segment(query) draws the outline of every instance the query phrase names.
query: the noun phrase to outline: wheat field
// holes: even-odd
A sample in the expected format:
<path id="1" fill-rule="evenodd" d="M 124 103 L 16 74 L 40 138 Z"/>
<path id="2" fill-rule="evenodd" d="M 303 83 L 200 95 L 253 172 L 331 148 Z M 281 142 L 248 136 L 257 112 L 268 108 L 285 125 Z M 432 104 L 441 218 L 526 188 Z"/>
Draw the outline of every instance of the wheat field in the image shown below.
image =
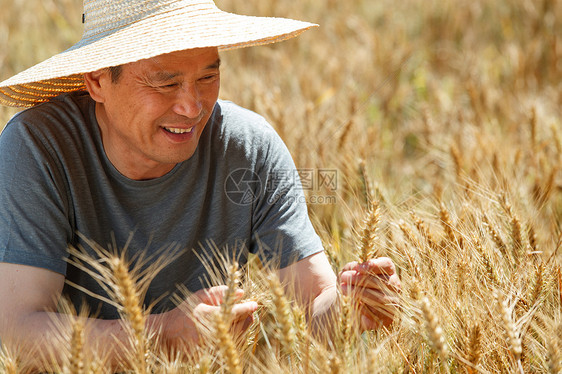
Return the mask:
<path id="1" fill-rule="evenodd" d="M 398 317 L 391 327 L 361 334 L 354 332 L 354 306 L 342 298 L 342 315 L 335 320 L 337 333 L 329 346 L 315 341 L 306 327 L 302 311 L 294 307 L 273 276 L 255 264 L 239 270 L 235 263 L 224 263 L 216 278 L 235 288 L 240 282 L 240 272 L 247 273 L 241 285 L 249 298 L 259 300 L 261 307 L 247 336 L 236 340 L 225 326 L 229 316 L 227 307 L 210 325 L 208 343 L 191 359 L 165 357 L 151 348 L 151 339 L 137 322 L 147 314 L 132 300 L 116 300 L 124 305 L 123 322 L 136 343 L 126 359 L 133 372 L 176 373 L 251 373 L 274 372 L 317 373 L 562 373 L 562 225 L 562 2 L 555 0 L 378 0 L 298 0 L 215 0 L 220 9 L 243 14 L 292 17 L 321 25 L 295 39 L 275 45 L 223 52 L 221 96 L 264 115 L 278 131 L 290 149 L 299 170 L 336 171 L 336 185 L 318 183 L 306 191 L 310 214 L 336 272 L 348 261 L 362 259 L 365 245 L 378 255 L 393 258 L 403 283 Z M 0 0 L 0 80 L 71 46 L 81 36 L 81 0 Z M 68 355 L 57 371 L 68 373 L 104 373 L 103 358 L 85 357 L 82 351 L 84 326 L 69 312 L 73 330 L 61 332 L 60 346 Z M 0 371 L 7 373 L 25 372 L 25 362 L 18 361 L 18 350 L 5 347 L 0 354 Z M 133 279 L 131 288 L 145 283 L 116 258 L 111 258 L 107 281 L 119 291 L 117 269 Z M 0 123 L 5 124 L 15 110 L 0 108 Z"/>

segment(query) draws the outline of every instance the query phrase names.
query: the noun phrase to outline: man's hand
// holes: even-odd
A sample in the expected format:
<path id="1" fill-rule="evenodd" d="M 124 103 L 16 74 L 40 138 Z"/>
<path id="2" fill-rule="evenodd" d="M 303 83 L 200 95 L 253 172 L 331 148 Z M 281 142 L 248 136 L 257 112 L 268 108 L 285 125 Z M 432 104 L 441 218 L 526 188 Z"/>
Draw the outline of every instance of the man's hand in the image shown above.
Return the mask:
<path id="1" fill-rule="evenodd" d="M 361 330 L 371 330 L 383 326 L 387 326 L 391 324 L 396 313 L 396 307 L 399 303 L 398 295 L 401 289 L 401 284 L 395 269 L 394 263 L 388 258 L 371 259 L 363 263 L 351 262 L 345 265 L 339 276 L 341 288 L 343 293 L 350 296 L 359 309 Z"/>
<path id="2" fill-rule="evenodd" d="M 162 315 L 162 334 L 161 339 L 167 351 L 171 353 L 177 353 L 181 352 L 190 355 L 201 342 L 200 337 L 201 328 L 209 325 L 213 323 L 214 315 L 221 310 L 221 307 L 227 287 L 225 286 L 219 286 L 198 291 L 192 295 L 176 308 Z M 232 322 L 232 329 L 234 337 L 244 332 L 251 324 L 253 320 L 253 313 L 258 309 L 258 304 L 254 301 L 247 301 L 239 303 L 233 305 L 231 314 Z M 235 301 L 237 302 L 241 300 L 243 296 L 243 290 L 236 290 Z"/>

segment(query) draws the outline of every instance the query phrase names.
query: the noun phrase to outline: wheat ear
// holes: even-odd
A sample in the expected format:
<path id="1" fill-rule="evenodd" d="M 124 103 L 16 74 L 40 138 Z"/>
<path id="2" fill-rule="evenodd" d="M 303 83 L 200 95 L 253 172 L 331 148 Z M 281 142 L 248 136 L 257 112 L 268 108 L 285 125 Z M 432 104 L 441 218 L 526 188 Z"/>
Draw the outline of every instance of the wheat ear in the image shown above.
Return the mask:
<path id="1" fill-rule="evenodd" d="M 427 296 L 424 296 L 420 301 L 420 305 L 426 325 L 427 330 L 430 342 L 435 351 L 441 359 L 442 366 L 447 373 L 448 370 L 448 365 L 447 361 L 448 355 L 448 349 L 443 335 L 443 331 L 440 325 L 436 314 Z"/>
<path id="2" fill-rule="evenodd" d="M 354 329 L 354 321 L 357 316 L 356 312 L 355 307 L 352 303 L 352 299 L 350 296 L 341 294 L 340 298 L 341 308 L 339 316 L 339 321 L 340 331 L 339 342 L 343 356 L 344 360 L 347 362 L 349 358 L 351 342 L 352 342 Z"/>
<path id="3" fill-rule="evenodd" d="M 232 335 L 229 330 L 229 325 L 222 312 L 217 312 L 215 315 L 215 326 L 219 349 L 223 357 L 229 372 L 232 374 L 242 374 L 241 361 L 232 337 Z"/>
<path id="4" fill-rule="evenodd" d="M 374 187 L 372 182 L 367 171 L 366 164 L 365 160 L 361 159 L 359 162 L 359 170 L 361 179 L 363 186 L 363 193 L 366 201 L 369 206 L 374 199 Z"/>
<path id="5" fill-rule="evenodd" d="M 521 222 L 519 218 L 515 213 L 512 206 L 507 197 L 508 196 L 503 195 L 501 199 L 502 204 L 508 215 L 510 219 L 511 232 L 512 242 L 512 250 L 516 261 L 519 261 L 520 255 L 523 248 L 522 229 Z"/>
<path id="6" fill-rule="evenodd" d="M 457 178 L 457 180 L 460 180 L 462 176 L 463 164 L 461 155 L 458 148 L 455 144 L 452 144 L 450 148 L 450 153 L 454 164 L 455 174 Z"/>
<path id="7" fill-rule="evenodd" d="M 482 338 L 481 330 L 479 324 L 475 324 L 472 328 L 470 332 L 469 341 L 469 350 L 467 359 L 471 365 L 468 369 L 468 373 L 476 373 L 476 368 L 479 362 L 482 352 L 482 347 L 481 336 Z"/>
<path id="8" fill-rule="evenodd" d="M 338 356 L 336 352 L 332 352 L 330 355 L 329 360 L 329 366 L 330 374 L 338 374 L 342 373 L 342 365 L 341 360 Z"/>
<path id="9" fill-rule="evenodd" d="M 474 246 L 479 255 L 482 259 L 486 272 L 486 277 L 496 285 L 500 284 L 496 271 L 495 267 L 492 262 L 488 254 L 485 252 L 481 242 L 479 239 L 475 238 L 474 242 Z"/>
<path id="10" fill-rule="evenodd" d="M 534 286 L 530 295 L 529 305 L 532 306 L 539 301 L 542 296 L 544 288 L 544 279 L 545 265 L 541 262 L 536 269 Z"/>
<path id="11" fill-rule="evenodd" d="M 90 365 L 87 371 L 88 374 L 100 374 L 105 373 L 104 370 L 104 366 L 101 361 L 97 360 L 93 360 L 90 364 Z"/>
<path id="12" fill-rule="evenodd" d="M 196 372 L 200 374 L 206 374 L 211 372 L 212 358 L 209 354 L 204 354 L 200 359 L 197 365 L 196 366 Z"/>
<path id="13" fill-rule="evenodd" d="M 2 373 L 9 374 L 17 374 L 19 371 L 17 362 L 14 356 L 12 356 L 11 352 L 7 351 L 7 349 L 0 344 L 0 368 L 2 371 Z"/>
<path id="14" fill-rule="evenodd" d="M 343 150 L 344 147 L 347 141 L 349 133 L 351 132 L 351 128 L 353 127 L 354 123 L 353 119 L 351 117 L 346 123 L 339 137 L 338 144 L 338 149 L 339 151 Z"/>
<path id="15" fill-rule="evenodd" d="M 72 328 L 71 337 L 69 342 L 70 346 L 69 363 L 68 369 L 66 371 L 70 374 L 80 374 L 84 373 L 84 345 L 85 341 L 84 336 L 84 320 L 78 317 L 73 317 L 72 324 Z"/>
<path id="16" fill-rule="evenodd" d="M 226 282 L 227 288 L 221 306 L 221 310 L 225 319 L 227 319 L 230 315 L 233 307 L 236 301 L 235 296 L 236 291 L 239 287 L 241 274 L 238 263 L 234 261 L 234 262 L 227 267 L 228 277 Z"/>
<path id="17" fill-rule="evenodd" d="M 509 306 L 507 299 L 501 300 L 497 294 L 495 296 L 501 317 L 501 320 L 505 335 L 511 353 L 519 366 L 521 365 L 521 361 L 522 349 L 521 339 L 516 329 L 516 327 L 512 317 L 512 312 Z"/>
<path id="18" fill-rule="evenodd" d="M 416 215 L 415 212 L 411 211 L 410 214 L 414 223 L 415 226 L 424 239 L 426 240 L 431 249 L 435 250 L 439 249 L 439 247 L 435 239 L 431 233 L 429 229 L 423 220 Z"/>
<path id="19" fill-rule="evenodd" d="M 534 227 L 532 224 L 528 224 L 528 231 L 527 229 L 529 244 L 530 247 L 533 252 L 538 253 L 540 249 L 539 249 L 537 237 Z"/>
<path id="20" fill-rule="evenodd" d="M 365 218 L 364 223 L 362 235 L 360 250 L 359 250 L 361 262 L 365 262 L 372 258 L 377 256 L 377 250 L 375 244 L 377 238 L 376 234 L 377 226 L 380 220 L 380 214 L 379 203 L 371 201 L 369 205 L 370 207 Z"/>
<path id="21" fill-rule="evenodd" d="M 453 225 L 450 218 L 450 215 L 446 207 L 443 202 L 440 202 L 439 211 L 439 216 L 441 224 L 445 232 L 446 237 L 452 245 L 456 244 L 456 238 L 455 234 L 453 230 Z"/>
<path id="22" fill-rule="evenodd" d="M 146 316 L 142 309 L 141 304 L 136 285 L 129 273 L 128 267 L 123 259 L 117 256 L 114 256 L 109 259 L 109 264 L 115 280 L 114 288 L 115 294 L 123 309 L 123 314 L 131 330 L 131 334 L 130 339 L 132 340 L 134 352 L 133 366 L 137 372 L 144 373 L 149 372 L 149 368 L 148 358 L 149 354 L 148 345 L 145 328 Z"/>
<path id="23" fill-rule="evenodd" d="M 549 373 L 554 374 L 558 374 L 562 373 L 562 365 L 560 351 L 560 347 L 558 341 L 556 337 L 552 337 L 546 341 L 547 349 L 547 361 Z"/>
<path id="24" fill-rule="evenodd" d="M 273 299 L 272 300 L 273 314 L 277 322 L 276 324 L 278 331 L 278 337 L 280 341 L 283 352 L 290 354 L 293 353 L 296 339 L 295 333 L 293 325 L 293 320 L 290 305 L 284 293 L 283 287 L 282 287 L 276 274 L 273 273 L 267 278 L 269 287 L 271 291 Z"/>
<path id="25" fill-rule="evenodd" d="M 506 246 L 500 235 L 493 225 L 491 223 L 488 218 L 486 214 L 485 213 L 482 217 L 485 226 L 492 240 L 496 245 L 502 254 L 506 255 Z"/>

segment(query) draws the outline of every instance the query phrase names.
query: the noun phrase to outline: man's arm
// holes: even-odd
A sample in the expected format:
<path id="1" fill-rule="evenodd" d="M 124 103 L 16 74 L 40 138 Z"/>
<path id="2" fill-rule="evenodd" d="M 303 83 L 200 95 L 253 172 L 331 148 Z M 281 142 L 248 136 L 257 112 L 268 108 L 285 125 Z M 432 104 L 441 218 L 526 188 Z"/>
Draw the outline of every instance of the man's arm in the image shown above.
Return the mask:
<path id="1" fill-rule="evenodd" d="M 323 252 L 320 252 L 303 259 L 293 264 L 279 270 L 279 278 L 289 294 L 294 296 L 297 302 L 301 305 L 306 307 L 309 319 L 312 329 L 316 332 L 324 324 L 329 322 L 335 310 L 337 310 L 337 279 L 327 258 Z"/>
<path id="2" fill-rule="evenodd" d="M 61 365 L 63 360 L 61 349 L 57 349 L 57 337 L 60 333 L 60 329 L 70 328 L 69 320 L 56 313 L 57 303 L 64 285 L 64 276 L 46 269 L 10 263 L 0 263 L 0 322 L 0 336 L 4 345 L 19 355 L 23 363 L 34 369 L 42 370 L 54 368 L 44 367 L 46 358 L 55 361 L 57 365 Z M 88 338 L 89 342 L 95 341 L 99 347 L 108 347 L 116 345 L 113 336 L 125 335 L 118 321 L 91 320 L 88 324 L 90 328 Z M 111 354 L 113 350 L 108 349 L 105 354 Z M 91 344 L 87 344 L 86 349 L 91 348 Z"/>
<path id="3" fill-rule="evenodd" d="M 399 302 L 397 294 L 400 290 L 400 281 L 395 271 L 394 265 L 389 258 L 379 258 L 370 260 L 363 264 L 353 262 L 346 264 L 339 276 L 340 287 L 343 293 L 351 296 L 352 300 L 358 305 L 361 315 L 360 330 L 370 330 L 392 322 L 396 306 Z M 324 252 L 319 252 L 280 270 L 279 275 L 281 282 L 286 285 L 294 285 L 295 299 L 302 305 L 308 306 L 310 321 L 314 331 L 328 331 L 326 327 L 333 326 L 333 319 L 339 311 L 337 292 L 337 286 L 338 280 Z M 294 291 L 289 288 L 289 292 Z"/>
<path id="4" fill-rule="evenodd" d="M 61 366 L 64 359 L 64 351 L 57 347 L 61 329 L 71 329 L 69 319 L 55 311 L 64 285 L 64 276 L 42 268 L 0 262 L 0 337 L 2 344 L 15 352 L 33 371 L 56 369 L 56 367 L 46 367 L 45 357 Z M 199 343 L 197 321 L 209 318 L 218 310 L 226 287 L 222 286 L 199 291 L 189 297 L 185 304 L 166 313 L 150 315 L 147 319 L 147 334 L 153 332 L 159 335 L 158 341 L 162 349 L 169 352 L 192 349 Z M 105 320 L 88 318 L 85 322 L 86 328 L 85 356 L 92 358 L 94 354 L 99 358 L 106 358 L 108 366 L 115 369 L 124 363 L 130 341 L 119 320 Z M 257 308 L 256 302 L 237 303 L 233 309 L 235 324 L 234 328 L 242 329 L 247 326 L 247 320 Z M 238 298 L 243 297 L 239 290 Z"/>

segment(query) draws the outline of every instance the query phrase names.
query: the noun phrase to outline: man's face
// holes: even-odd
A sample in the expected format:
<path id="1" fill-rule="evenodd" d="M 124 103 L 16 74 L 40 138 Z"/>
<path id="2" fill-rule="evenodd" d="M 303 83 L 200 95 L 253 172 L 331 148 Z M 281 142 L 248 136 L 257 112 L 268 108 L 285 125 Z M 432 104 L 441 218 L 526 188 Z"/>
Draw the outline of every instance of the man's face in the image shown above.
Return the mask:
<path id="1" fill-rule="evenodd" d="M 217 101 L 220 86 L 219 57 L 217 48 L 205 48 L 176 52 L 124 65 L 117 82 L 112 82 L 109 71 L 100 72 L 99 85 L 101 99 L 97 97 L 96 114 L 101 131 L 104 148 L 110 160 L 121 173 L 132 179 L 149 179 L 161 176 L 168 172 L 178 163 L 189 159 L 194 153 L 200 137 Z"/>

